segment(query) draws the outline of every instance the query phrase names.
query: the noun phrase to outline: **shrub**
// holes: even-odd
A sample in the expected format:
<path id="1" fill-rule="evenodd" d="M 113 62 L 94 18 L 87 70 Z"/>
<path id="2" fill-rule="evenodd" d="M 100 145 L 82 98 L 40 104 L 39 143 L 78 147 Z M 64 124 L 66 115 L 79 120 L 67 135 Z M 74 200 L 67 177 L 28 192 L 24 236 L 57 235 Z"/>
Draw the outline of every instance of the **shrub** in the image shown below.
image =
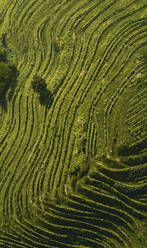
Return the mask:
<path id="1" fill-rule="evenodd" d="M 33 77 L 32 84 L 32 88 L 34 91 L 35 92 L 39 94 L 39 100 L 41 105 L 46 105 L 47 107 L 51 107 L 52 104 L 54 99 L 53 95 L 50 91 L 50 90 L 47 89 L 47 85 L 45 81 L 41 76 L 37 75 Z"/>
<path id="2" fill-rule="evenodd" d="M 32 87 L 34 91 L 34 92 L 39 93 L 43 90 L 46 89 L 47 85 L 45 82 L 45 81 L 41 76 L 37 75 L 36 74 L 33 78 L 32 83 Z"/>

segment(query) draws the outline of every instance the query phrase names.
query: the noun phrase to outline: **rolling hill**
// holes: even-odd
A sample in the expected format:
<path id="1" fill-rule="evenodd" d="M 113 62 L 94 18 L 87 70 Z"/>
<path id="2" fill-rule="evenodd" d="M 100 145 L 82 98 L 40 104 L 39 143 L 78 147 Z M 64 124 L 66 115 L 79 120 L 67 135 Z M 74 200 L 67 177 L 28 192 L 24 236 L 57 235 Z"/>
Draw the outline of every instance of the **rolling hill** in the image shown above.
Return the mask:
<path id="1" fill-rule="evenodd" d="M 15 65 L 19 73 L 12 87 L 7 90 L 5 99 L 0 104 L 0 247 L 5 248 L 121 248 L 147 248 L 147 2 L 143 0 L 27 0 L 1 0 L 0 7 L 0 51 L 6 51 L 7 61 Z"/>

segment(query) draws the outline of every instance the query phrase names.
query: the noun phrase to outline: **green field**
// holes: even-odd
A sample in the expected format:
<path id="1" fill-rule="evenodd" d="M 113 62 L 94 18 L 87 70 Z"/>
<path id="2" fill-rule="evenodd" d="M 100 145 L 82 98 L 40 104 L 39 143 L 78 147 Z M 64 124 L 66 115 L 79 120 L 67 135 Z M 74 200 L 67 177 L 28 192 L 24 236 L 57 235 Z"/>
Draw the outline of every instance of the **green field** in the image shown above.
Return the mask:
<path id="1" fill-rule="evenodd" d="M 147 0 L 0 0 L 0 50 L 6 51 L 7 61 L 16 66 L 19 73 L 12 86 L 7 90 L 4 100 L 0 102 L 0 248 L 143 248 L 147 248 Z M 32 87 L 33 80 L 42 80 L 44 86 L 40 84 L 43 89 Z"/>

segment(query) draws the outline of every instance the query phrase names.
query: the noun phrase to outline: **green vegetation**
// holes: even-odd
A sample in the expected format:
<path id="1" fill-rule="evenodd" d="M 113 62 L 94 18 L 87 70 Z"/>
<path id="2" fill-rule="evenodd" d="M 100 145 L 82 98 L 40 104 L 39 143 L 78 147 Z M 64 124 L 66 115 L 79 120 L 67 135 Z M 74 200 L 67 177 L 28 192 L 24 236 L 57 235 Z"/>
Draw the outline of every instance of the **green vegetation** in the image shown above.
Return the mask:
<path id="1" fill-rule="evenodd" d="M 146 18 L 147 4 L 145 0 L 44 0 L 22 0 L 12 1 L 0 0 L 0 152 L 0 248 L 120 248 L 143 248 L 147 247 L 147 116 L 147 22 Z"/>

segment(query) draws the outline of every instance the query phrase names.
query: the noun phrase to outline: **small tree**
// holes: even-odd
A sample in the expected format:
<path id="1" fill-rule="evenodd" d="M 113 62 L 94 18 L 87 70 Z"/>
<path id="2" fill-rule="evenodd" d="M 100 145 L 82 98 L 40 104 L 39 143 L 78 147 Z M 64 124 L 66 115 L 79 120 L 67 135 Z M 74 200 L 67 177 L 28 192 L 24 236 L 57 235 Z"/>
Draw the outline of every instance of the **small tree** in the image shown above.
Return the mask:
<path id="1" fill-rule="evenodd" d="M 46 84 L 44 79 L 41 76 L 37 75 L 35 76 L 34 76 L 31 84 L 32 88 L 34 91 L 35 92 L 39 95 L 39 100 L 41 105 L 47 105 L 45 106 L 50 107 L 52 105 L 53 101 L 54 100 L 53 95 L 50 91 L 50 90 L 47 89 L 47 84 Z"/>
<path id="2" fill-rule="evenodd" d="M 45 81 L 41 76 L 37 75 L 33 77 L 32 83 L 32 87 L 34 91 L 34 92 L 39 93 L 41 93 L 42 90 L 46 89 L 47 85 L 45 82 Z"/>

